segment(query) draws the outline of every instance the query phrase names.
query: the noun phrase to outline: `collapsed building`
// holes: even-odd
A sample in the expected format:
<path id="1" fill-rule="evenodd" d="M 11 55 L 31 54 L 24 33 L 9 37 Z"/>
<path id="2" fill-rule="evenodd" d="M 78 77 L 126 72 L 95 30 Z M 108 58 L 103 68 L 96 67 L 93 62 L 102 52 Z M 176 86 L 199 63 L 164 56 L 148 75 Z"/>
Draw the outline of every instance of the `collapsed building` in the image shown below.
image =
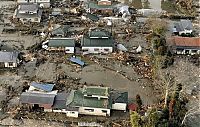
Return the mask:
<path id="1" fill-rule="evenodd" d="M 20 4 L 37 4 L 41 7 L 48 8 L 50 7 L 50 0 L 17 0 L 17 3 Z"/>

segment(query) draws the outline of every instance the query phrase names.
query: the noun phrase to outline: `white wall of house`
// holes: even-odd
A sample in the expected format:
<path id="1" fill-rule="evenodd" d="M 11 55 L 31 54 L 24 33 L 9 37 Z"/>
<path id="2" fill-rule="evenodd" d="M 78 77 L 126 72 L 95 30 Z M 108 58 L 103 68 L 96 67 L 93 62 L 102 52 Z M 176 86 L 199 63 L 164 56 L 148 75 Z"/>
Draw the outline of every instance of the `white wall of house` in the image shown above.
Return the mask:
<path id="1" fill-rule="evenodd" d="M 72 47 L 65 47 L 65 53 L 74 53 L 74 49 L 76 48 Z"/>
<path id="2" fill-rule="evenodd" d="M 110 109 L 98 108 L 84 107 L 79 107 L 79 114 L 91 115 L 106 116 L 110 116 Z"/>
<path id="3" fill-rule="evenodd" d="M 117 110 L 127 111 L 126 110 L 127 104 L 125 103 L 114 103 L 116 104 L 112 104 L 112 109 Z"/>
<path id="4" fill-rule="evenodd" d="M 32 18 L 20 18 L 20 22 L 21 21 L 24 23 L 29 21 L 32 22 L 40 23 L 41 18 L 39 17 L 36 17 Z"/>
<path id="5" fill-rule="evenodd" d="M 113 51 L 113 47 L 82 47 L 83 54 L 87 54 L 92 53 L 96 54 L 101 53 L 112 53 Z"/>
<path id="6" fill-rule="evenodd" d="M 59 109 L 54 109 L 53 112 L 64 113 L 65 113 L 67 117 L 73 117 L 77 118 L 79 113 L 78 111 L 66 111 L 66 109 L 61 109 L 57 110 Z"/>
<path id="7" fill-rule="evenodd" d="M 44 107 L 44 112 L 52 112 L 52 109 L 45 109 Z"/>
<path id="8" fill-rule="evenodd" d="M 192 32 L 192 30 L 183 30 L 185 31 L 181 31 L 180 30 L 179 35 L 184 34 L 191 34 Z"/>
<path id="9" fill-rule="evenodd" d="M 193 49 L 184 49 L 182 50 L 176 50 L 176 54 L 190 54 L 191 55 L 200 54 L 200 48 L 199 50 Z"/>
<path id="10" fill-rule="evenodd" d="M 17 67 L 17 63 L 9 62 L 11 63 L 5 62 L 4 65 L 5 63 L 5 67 Z"/>

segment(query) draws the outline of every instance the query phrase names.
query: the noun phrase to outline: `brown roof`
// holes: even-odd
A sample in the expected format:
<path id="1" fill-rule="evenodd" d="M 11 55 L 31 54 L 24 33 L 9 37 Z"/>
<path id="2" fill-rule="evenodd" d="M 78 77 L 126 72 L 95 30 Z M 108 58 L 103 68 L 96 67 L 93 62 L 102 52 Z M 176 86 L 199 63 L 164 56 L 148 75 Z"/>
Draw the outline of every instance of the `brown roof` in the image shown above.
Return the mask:
<path id="1" fill-rule="evenodd" d="M 177 46 L 181 46 L 186 47 L 184 46 L 191 47 L 200 47 L 200 37 L 184 37 L 174 36 L 176 37 L 172 37 L 174 38 L 172 39 L 174 44 Z"/>

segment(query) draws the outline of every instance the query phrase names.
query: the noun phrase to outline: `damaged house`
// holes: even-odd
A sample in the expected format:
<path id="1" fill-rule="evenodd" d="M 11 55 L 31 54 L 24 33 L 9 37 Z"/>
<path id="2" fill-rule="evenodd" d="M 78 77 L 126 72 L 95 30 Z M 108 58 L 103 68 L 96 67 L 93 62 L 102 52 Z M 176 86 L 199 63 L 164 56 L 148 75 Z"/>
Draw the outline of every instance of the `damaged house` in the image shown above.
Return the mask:
<path id="1" fill-rule="evenodd" d="M 43 48 L 49 51 L 61 51 L 67 53 L 75 53 L 75 39 L 71 38 L 52 38 L 46 41 L 42 44 L 42 48 Z"/>
<path id="2" fill-rule="evenodd" d="M 83 54 L 98 53 L 112 53 L 114 48 L 114 40 L 110 32 L 107 31 L 103 29 L 99 29 L 98 28 L 91 30 L 90 28 L 89 32 L 82 36 L 84 37 L 82 39 L 81 42 Z"/>
<path id="3" fill-rule="evenodd" d="M 188 54 L 192 55 L 196 54 L 200 54 L 200 37 L 185 37 L 175 36 L 169 39 L 168 40 L 169 45 L 172 47 L 173 51 L 177 54 Z"/>
<path id="4" fill-rule="evenodd" d="M 193 26 L 190 20 L 187 20 L 184 19 L 180 20 L 180 22 L 174 24 L 173 33 L 177 35 L 190 34 L 192 34 L 193 30 Z"/>
<path id="5" fill-rule="evenodd" d="M 0 51 L 0 67 L 3 68 L 10 68 L 17 67 L 20 62 L 19 55 L 19 53 L 17 52 L 8 52 Z"/>
<path id="6" fill-rule="evenodd" d="M 37 4 L 41 7 L 48 8 L 50 7 L 50 0 L 17 0 L 17 3 L 20 4 Z"/>
<path id="7" fill-rule="evenodd" d="M 23 23 L 30 22 L 36 23 L 40 23 L 42 15 L 42 10 L 40 9 L 38 4 L 19 4 L 16 10 L 15 10 L 13 18 L 17 19 Z"/>

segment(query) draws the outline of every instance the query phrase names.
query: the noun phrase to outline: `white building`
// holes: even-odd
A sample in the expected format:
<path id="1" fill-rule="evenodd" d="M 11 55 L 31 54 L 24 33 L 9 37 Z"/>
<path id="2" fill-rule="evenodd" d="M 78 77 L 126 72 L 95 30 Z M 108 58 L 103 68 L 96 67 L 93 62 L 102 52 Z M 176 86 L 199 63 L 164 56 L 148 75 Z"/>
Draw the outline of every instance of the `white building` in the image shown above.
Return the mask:
<path id="1" fill-rule="evenodd" d="M 43 48 L 49 51 L 62 51 L 66 53 L 75 53 L 75 40 L 72 38 L 52 38 L 48 40 L 42 44 L 42 48 Z"/>
<path id="2" fill-rule="evenodd" d="M 42 15 L 42 11 L 43 10 L 39 9 L 39 5 L 35 4 L 21 4 L 17 6 L 19 7 L 15 10 L 13 18 L 15 18 L 21 21 L 22 23 L 31 22 L 39 23 L 41 20 Z"/>
<path id="3" fill-rule="evenodd" d="M 12 67 L 10 68 L 16 67 L 17 67 L 17 66 L 20 62 L 19 58 L 18 60 L 19 53 L 17 52 L 4 52 L 0 51 L 0 67 L 7 68 Z"/>
<path id="4" fill-rule="evenodd" d="M 30 3 L 30 4 L 35 3 L 39 5 L 40 7 L 49 8 L 50 6 L 50 0 L 17 0 L 18 5 L 19 4 Z"/>
<path id="5" fill-rule="evenodd" d="M 114 40 L 110 33 L 109 32 L 102 29 L 92 29 L 94 30 L 89 30 L 89 32 L 83 36 L 82 41 L 81 40 L 83 54 L 87 54 L 94 53 L 98 54 L 99 53 L 111 53 L 113 52 L 114 44 Z"/>

